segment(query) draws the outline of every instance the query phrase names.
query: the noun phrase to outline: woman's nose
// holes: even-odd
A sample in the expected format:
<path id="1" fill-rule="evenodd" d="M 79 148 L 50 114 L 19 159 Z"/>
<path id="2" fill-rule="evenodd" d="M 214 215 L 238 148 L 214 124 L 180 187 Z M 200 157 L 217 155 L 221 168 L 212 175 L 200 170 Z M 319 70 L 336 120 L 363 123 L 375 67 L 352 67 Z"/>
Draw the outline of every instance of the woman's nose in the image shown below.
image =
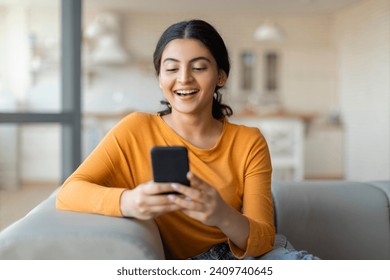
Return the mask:
<path id="1" fill-rule="evenodd" d="M 187 83 L 191 81 L 192 81 L 192 75 L 190 70 L 188 69 L 181 69 L 178 74 L 177 81 L 178 82 L 183 83 Z"/>

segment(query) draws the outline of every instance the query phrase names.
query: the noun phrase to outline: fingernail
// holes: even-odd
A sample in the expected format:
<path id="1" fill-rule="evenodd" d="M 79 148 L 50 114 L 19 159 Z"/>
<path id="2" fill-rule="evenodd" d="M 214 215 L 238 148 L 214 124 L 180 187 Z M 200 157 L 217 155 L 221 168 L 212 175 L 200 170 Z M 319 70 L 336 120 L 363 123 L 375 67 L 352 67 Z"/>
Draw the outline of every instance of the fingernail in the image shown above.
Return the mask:
<path id="1" fill-rule="evenodd" d="M 179 189 L 179 185 L 175 183 L 173 183 L 172 186 L 173 189 L 178 190 Z"/>
<path id="2" fill-rule="evenodd" d="M 185 200 L 190 201 L 192 200 L 192 198 L 187 196 L 186 195 Z"/>
<path id="3" fill-rule="evenodd" d="M 171 194 L 172 195 L 168 195 L 168 199 L 172 201 L 176 200 L 176 196 Z"/>

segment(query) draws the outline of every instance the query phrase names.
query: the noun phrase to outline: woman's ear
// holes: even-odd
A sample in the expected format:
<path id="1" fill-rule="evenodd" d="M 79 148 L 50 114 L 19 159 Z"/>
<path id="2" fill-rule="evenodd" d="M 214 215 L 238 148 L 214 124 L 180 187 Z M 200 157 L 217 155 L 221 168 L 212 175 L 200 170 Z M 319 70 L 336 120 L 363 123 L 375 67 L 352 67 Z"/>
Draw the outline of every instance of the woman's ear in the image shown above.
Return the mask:
<path id="1" fill-rule="evenodd" d="M 225 71 L 221 70 L 220 69 L 218 77 L 217 86 L 222 87 L 223 87 L 227 79 L 227 75 L 226 75 Z"/>

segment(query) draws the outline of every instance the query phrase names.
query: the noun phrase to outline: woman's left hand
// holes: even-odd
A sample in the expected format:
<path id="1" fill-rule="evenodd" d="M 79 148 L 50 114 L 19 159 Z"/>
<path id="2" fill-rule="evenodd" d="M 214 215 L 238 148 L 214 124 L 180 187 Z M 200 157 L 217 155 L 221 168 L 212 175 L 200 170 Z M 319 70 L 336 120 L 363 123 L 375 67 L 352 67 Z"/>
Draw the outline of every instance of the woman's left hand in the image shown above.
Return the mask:
<path id="1" fill-rule="evenodd" d="M 190 217 L 201 222 L 206 225 L 211 226 L 215 226 L 221 229 L 231 241 L 243 250 L 245 250 L 249 233 L 249 222 L 247 218 L 238 211 L 224 201 L 217 190 L 190 172 L 186 175 L 190 181 L 191 187 L 189 187 L 177 184 L 172 184 L 172 188 L 183 195 L 170 195 L 167 197 L 181 207 L 181 211 Z"/>
<path id="2" fill-rule="evenodd" d="M 230 207 L 224 201 L 217 190 L 190 172 L 187 174 L 191 187 L 189 187 L 177 184 L 172 184 L 173 189 L 184 196 L 176 195 L 169 195 L 169 199 L 183 208 L 182 212 L 190 217 L 210 226 L 215 226 L 220 227 L 225 219 L 224 214 L 227 214 Z"/>

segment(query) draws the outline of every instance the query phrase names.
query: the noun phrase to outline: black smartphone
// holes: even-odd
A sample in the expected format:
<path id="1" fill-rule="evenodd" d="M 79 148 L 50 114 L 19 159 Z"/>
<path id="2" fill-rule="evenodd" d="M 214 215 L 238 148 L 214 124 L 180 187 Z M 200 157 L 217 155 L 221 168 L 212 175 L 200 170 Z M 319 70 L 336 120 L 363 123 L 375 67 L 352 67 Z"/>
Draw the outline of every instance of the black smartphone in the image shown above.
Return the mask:
<path id="1" fill-rule="evenodd" d="M 179 183 L 190 187 L 190 183 L 187 178 L 187 174 L 189 170 L 188 152 L 185 146 L 156 146 L 151 149 L 152 168 L 153 172 L 153 178 L 155 182 L 166 182 Z"/>

